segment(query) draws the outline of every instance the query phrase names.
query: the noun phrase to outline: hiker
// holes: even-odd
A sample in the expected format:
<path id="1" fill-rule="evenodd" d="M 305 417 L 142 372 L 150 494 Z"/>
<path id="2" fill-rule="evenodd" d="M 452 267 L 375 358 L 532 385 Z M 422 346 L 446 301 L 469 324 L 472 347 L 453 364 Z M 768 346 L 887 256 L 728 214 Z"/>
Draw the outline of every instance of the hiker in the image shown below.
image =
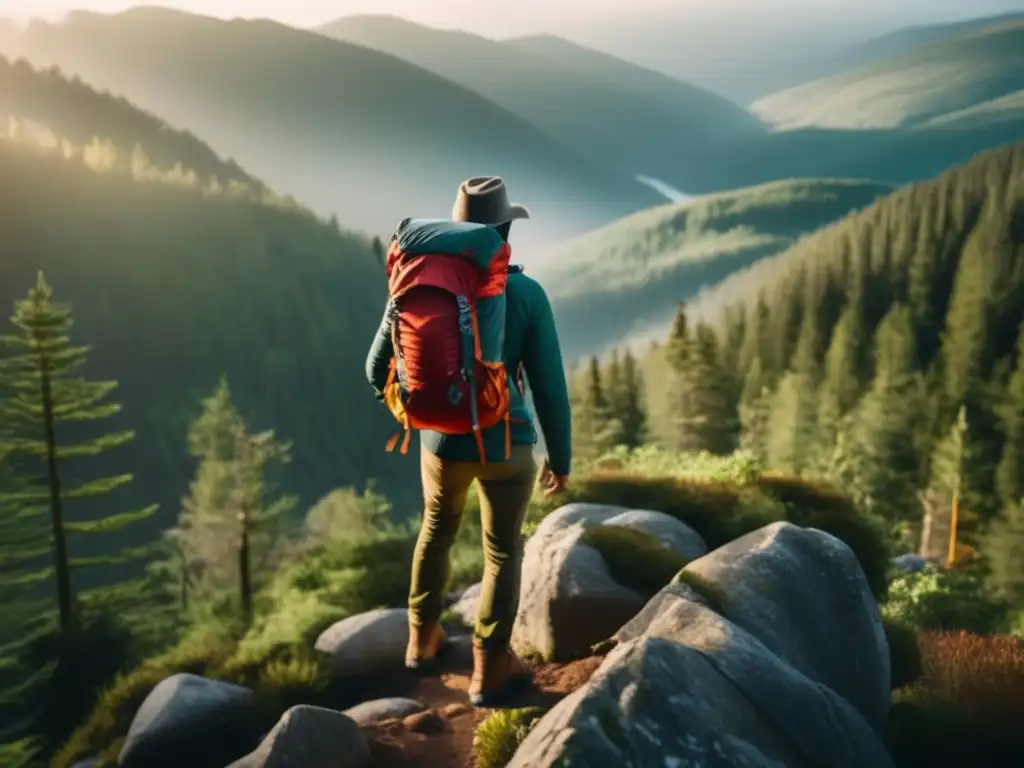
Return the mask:
<path id="1" fill-rule="evenodd" d="M 548 452 L 539 482 L 548 498 L 564 489 L 571 469 L 571 416 L 566 380 L 552 311 L 545 290 L 519 267 L 510 265 L 509 233 L 513 220 L 530 218 L 527 208 L 510 203 L 502 177 L 474 177 L 461 183 L 450 220 L 404 219 L 388 248 L 389 302 L 366 361 L 366 376 L 405 430 L 400 447 L 407 451 L 410 428 L 419 430 L 424 511 L 413 561 L 409 600 L 409 640 L 405 666 L 430 673 L 448 645 L 440 621 L 449 569 L 449 555 L 473 481 L 478 481 L 485 567 L 473 640 L 474 669 L 469 692 L 473 706 L 495 707 L 531 685 L 530 673 L 509 647 L 519 601 L 522 538 L 521 530 L 538 472 L 534 456 L 537 433 L 525 402 L 523 374 L 528 382 Z M 397 434 L 388 445 L 393 450 L 401 436 Z M 473 301 L 462 297 L 475 292 Z"/>

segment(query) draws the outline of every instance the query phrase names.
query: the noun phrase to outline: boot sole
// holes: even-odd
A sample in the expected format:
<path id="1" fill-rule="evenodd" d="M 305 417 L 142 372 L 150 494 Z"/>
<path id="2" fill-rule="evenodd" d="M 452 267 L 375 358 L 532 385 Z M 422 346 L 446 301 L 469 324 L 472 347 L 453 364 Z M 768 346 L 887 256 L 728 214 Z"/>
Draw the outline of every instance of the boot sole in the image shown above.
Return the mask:
<path id="1" fill-rule="evenodd" d="M 532 675 L 524 674 L 512 678 L 499 688 L 492 691 L 470 696 L 469 698 L 471 705 L 477 708 L 501 708 L 515 702 L 513 700 L 533 690 L 534 686 Z"/>

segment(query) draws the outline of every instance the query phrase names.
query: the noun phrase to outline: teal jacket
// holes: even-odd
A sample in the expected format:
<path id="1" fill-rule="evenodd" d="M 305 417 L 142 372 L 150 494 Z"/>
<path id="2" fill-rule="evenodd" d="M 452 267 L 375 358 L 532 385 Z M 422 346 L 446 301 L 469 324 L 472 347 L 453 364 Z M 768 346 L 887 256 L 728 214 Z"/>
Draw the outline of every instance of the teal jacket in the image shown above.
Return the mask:
<path id="1" fill-rule="evenodd" d="M 521 363 L 548 451 L 550 469 L 556 474 L 569 475 L 571 463 L 571 411 L 560 346 L 550 302 L 542 286 L 517 267 L 511 267 L 506 290 L 506 325 L 504 359 L 507 370 L 514 376 Z M 391 316 L 386 312 L 371 346 L 366 362 L 366 376 L 380 399 L 385 385 L 393 352 L 391 336 Z M 424 430 L 421 434 L 421 448 L 451 461 L 475 461 L 479 458 L 476 443 L 471 434 L 450 435 Z M 511 437 L 513 445 L 533 445 L 537 443 L 537 433 L 527 405 L 517 391 L 513 389 L 511 409 Z M 501 461 L 505 454 L 505 424 L 499 424 L 484 431 L 484 444 L 488 461 Z"/>

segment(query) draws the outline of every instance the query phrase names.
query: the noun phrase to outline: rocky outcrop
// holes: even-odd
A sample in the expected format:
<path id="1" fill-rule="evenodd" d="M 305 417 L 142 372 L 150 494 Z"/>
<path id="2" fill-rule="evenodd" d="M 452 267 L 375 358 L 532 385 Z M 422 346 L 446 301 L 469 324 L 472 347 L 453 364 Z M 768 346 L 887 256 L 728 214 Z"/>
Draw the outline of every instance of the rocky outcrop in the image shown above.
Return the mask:
<path id="1" fill-rule="evenodd" d="M 647 598 L 614 580 L 600 552 L 585 543 L 585 532 L 593 526 L 616 525 L 649 534 L 683 558 L 706 552 L 706 545 L 695 532 L 671 516 L 646 510 L 629 510 L 612 506 L 576 503 L 564 506 L 544 519 L 525 546 L 519 613 L 513 634 L 513 645 L 520 654 L 538 654 L 546 660 L 567 660 L 587 653 L 594 644 L 607 638 L 644 606 Z"/>
<path id="2" fill-rule="evenodd" d="M 259 741 L 259 713 L 254 692 L 244 687 L 183 673 L 174 675 L 160 682 L 145 699 L 134 717 L 119 757 L 119 765 L 123 768 L 178 768 L 186 764 L 190 768 L 221 768 L 250 751 Z"/>
<path id="3" fill-rule="evenodd" d="M 363 677 L 396 671 L 402 667 L 409 636 L 407 610 L 403 609 L 380 609 L 352 616 L 333 624 L 318 637 L 315 643 L 316 650 L 329 656 L 332 673 L 337 677 Z"/>
<path id="4" fill-rule="evenodd" d="M 367 740 L 354 720 L 338 711 L 300 704 L 288 710 L 253 752 L 231 764 L 228 768 L 311 768 L 315 766 L 330 766 L 334 768 L 363 768 L 369 764 L 370 754 Z"/>
<path id="5" fill-rule="evenodd" d="M 556 764 L 699 765 L 704 767 L 801 768 L 808 766 L 889 768 L 892 764 L 879 733 L 889 703 L 889 656 L 878 610 L 857 560 L 845 544 L 823 532 L 778 522 L 741 538 L 689 564 L 675 581 L 654 597 L 615 635 L 618 644 L 589 682 L 542 717 L 517 752 L 509 768 L 523 768 Z"/>

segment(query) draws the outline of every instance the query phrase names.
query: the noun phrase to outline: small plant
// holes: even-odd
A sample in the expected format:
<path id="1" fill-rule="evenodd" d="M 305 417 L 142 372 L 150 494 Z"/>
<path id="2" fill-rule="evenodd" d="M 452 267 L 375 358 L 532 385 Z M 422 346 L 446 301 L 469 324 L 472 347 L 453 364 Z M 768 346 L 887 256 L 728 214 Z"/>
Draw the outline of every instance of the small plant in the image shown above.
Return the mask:
<path id="1" fill-rule="evenodd" d="M 890 585 L 887 600 L 882 606 L 883 615 L 889 618 L 902 620 L 921 630 L 963 630 L 979 634 L 991 634 L 1004 629 L 1009 619 L 1007 607 L 1003 602 L 992 597 L 986 590 L 982 578 L 968 571 L 955 571 L 935 573 L 907 573 L 897 576 Z"/>
<path id="2" fill-rule="evenodd" d="M 922 660 L 915 628 L 903 621 L 891 618 L 884 618 L 883 623 L 890 657 L 891 683 L 892 690 L 901 689 L 917 681 L 922 673 Z"/>
<path id="3" fill-rule="evenodd" d="M 502 768 L 509 763 L 531 729 L 546 711 L 538 706 L 518 709 L 497 710 L 479 725 L 474 736 L 473 749 L 477 768 Z"/>
<path id="4" fill-rule="evenodd" d="M 922 674 L 917 682 L 896 693 L 890 717 L 889 741 L 894 760 L 898 766 L 926 766 L 937 768 L 969 765 L 973 768 L 1001 768 L 1014 762 L 1012 756 L 1024 753 L 1024 648 L 1018 639 L 1007 636 L 982 636 L 961 632 L 929 632 L 920 636 Z"/>
<path id="5" fill-rule="evenodd" d="M 640 531 L 615 525 L 596 525 L 586 530 L 581 542 L 592 547 L 600 553 L 613 579 L 618 583 L 645 597 L 651 597 L 670 582 L 673 578 L 687 563 L 687 559 L 667 548 L 656 538 Z"/>

